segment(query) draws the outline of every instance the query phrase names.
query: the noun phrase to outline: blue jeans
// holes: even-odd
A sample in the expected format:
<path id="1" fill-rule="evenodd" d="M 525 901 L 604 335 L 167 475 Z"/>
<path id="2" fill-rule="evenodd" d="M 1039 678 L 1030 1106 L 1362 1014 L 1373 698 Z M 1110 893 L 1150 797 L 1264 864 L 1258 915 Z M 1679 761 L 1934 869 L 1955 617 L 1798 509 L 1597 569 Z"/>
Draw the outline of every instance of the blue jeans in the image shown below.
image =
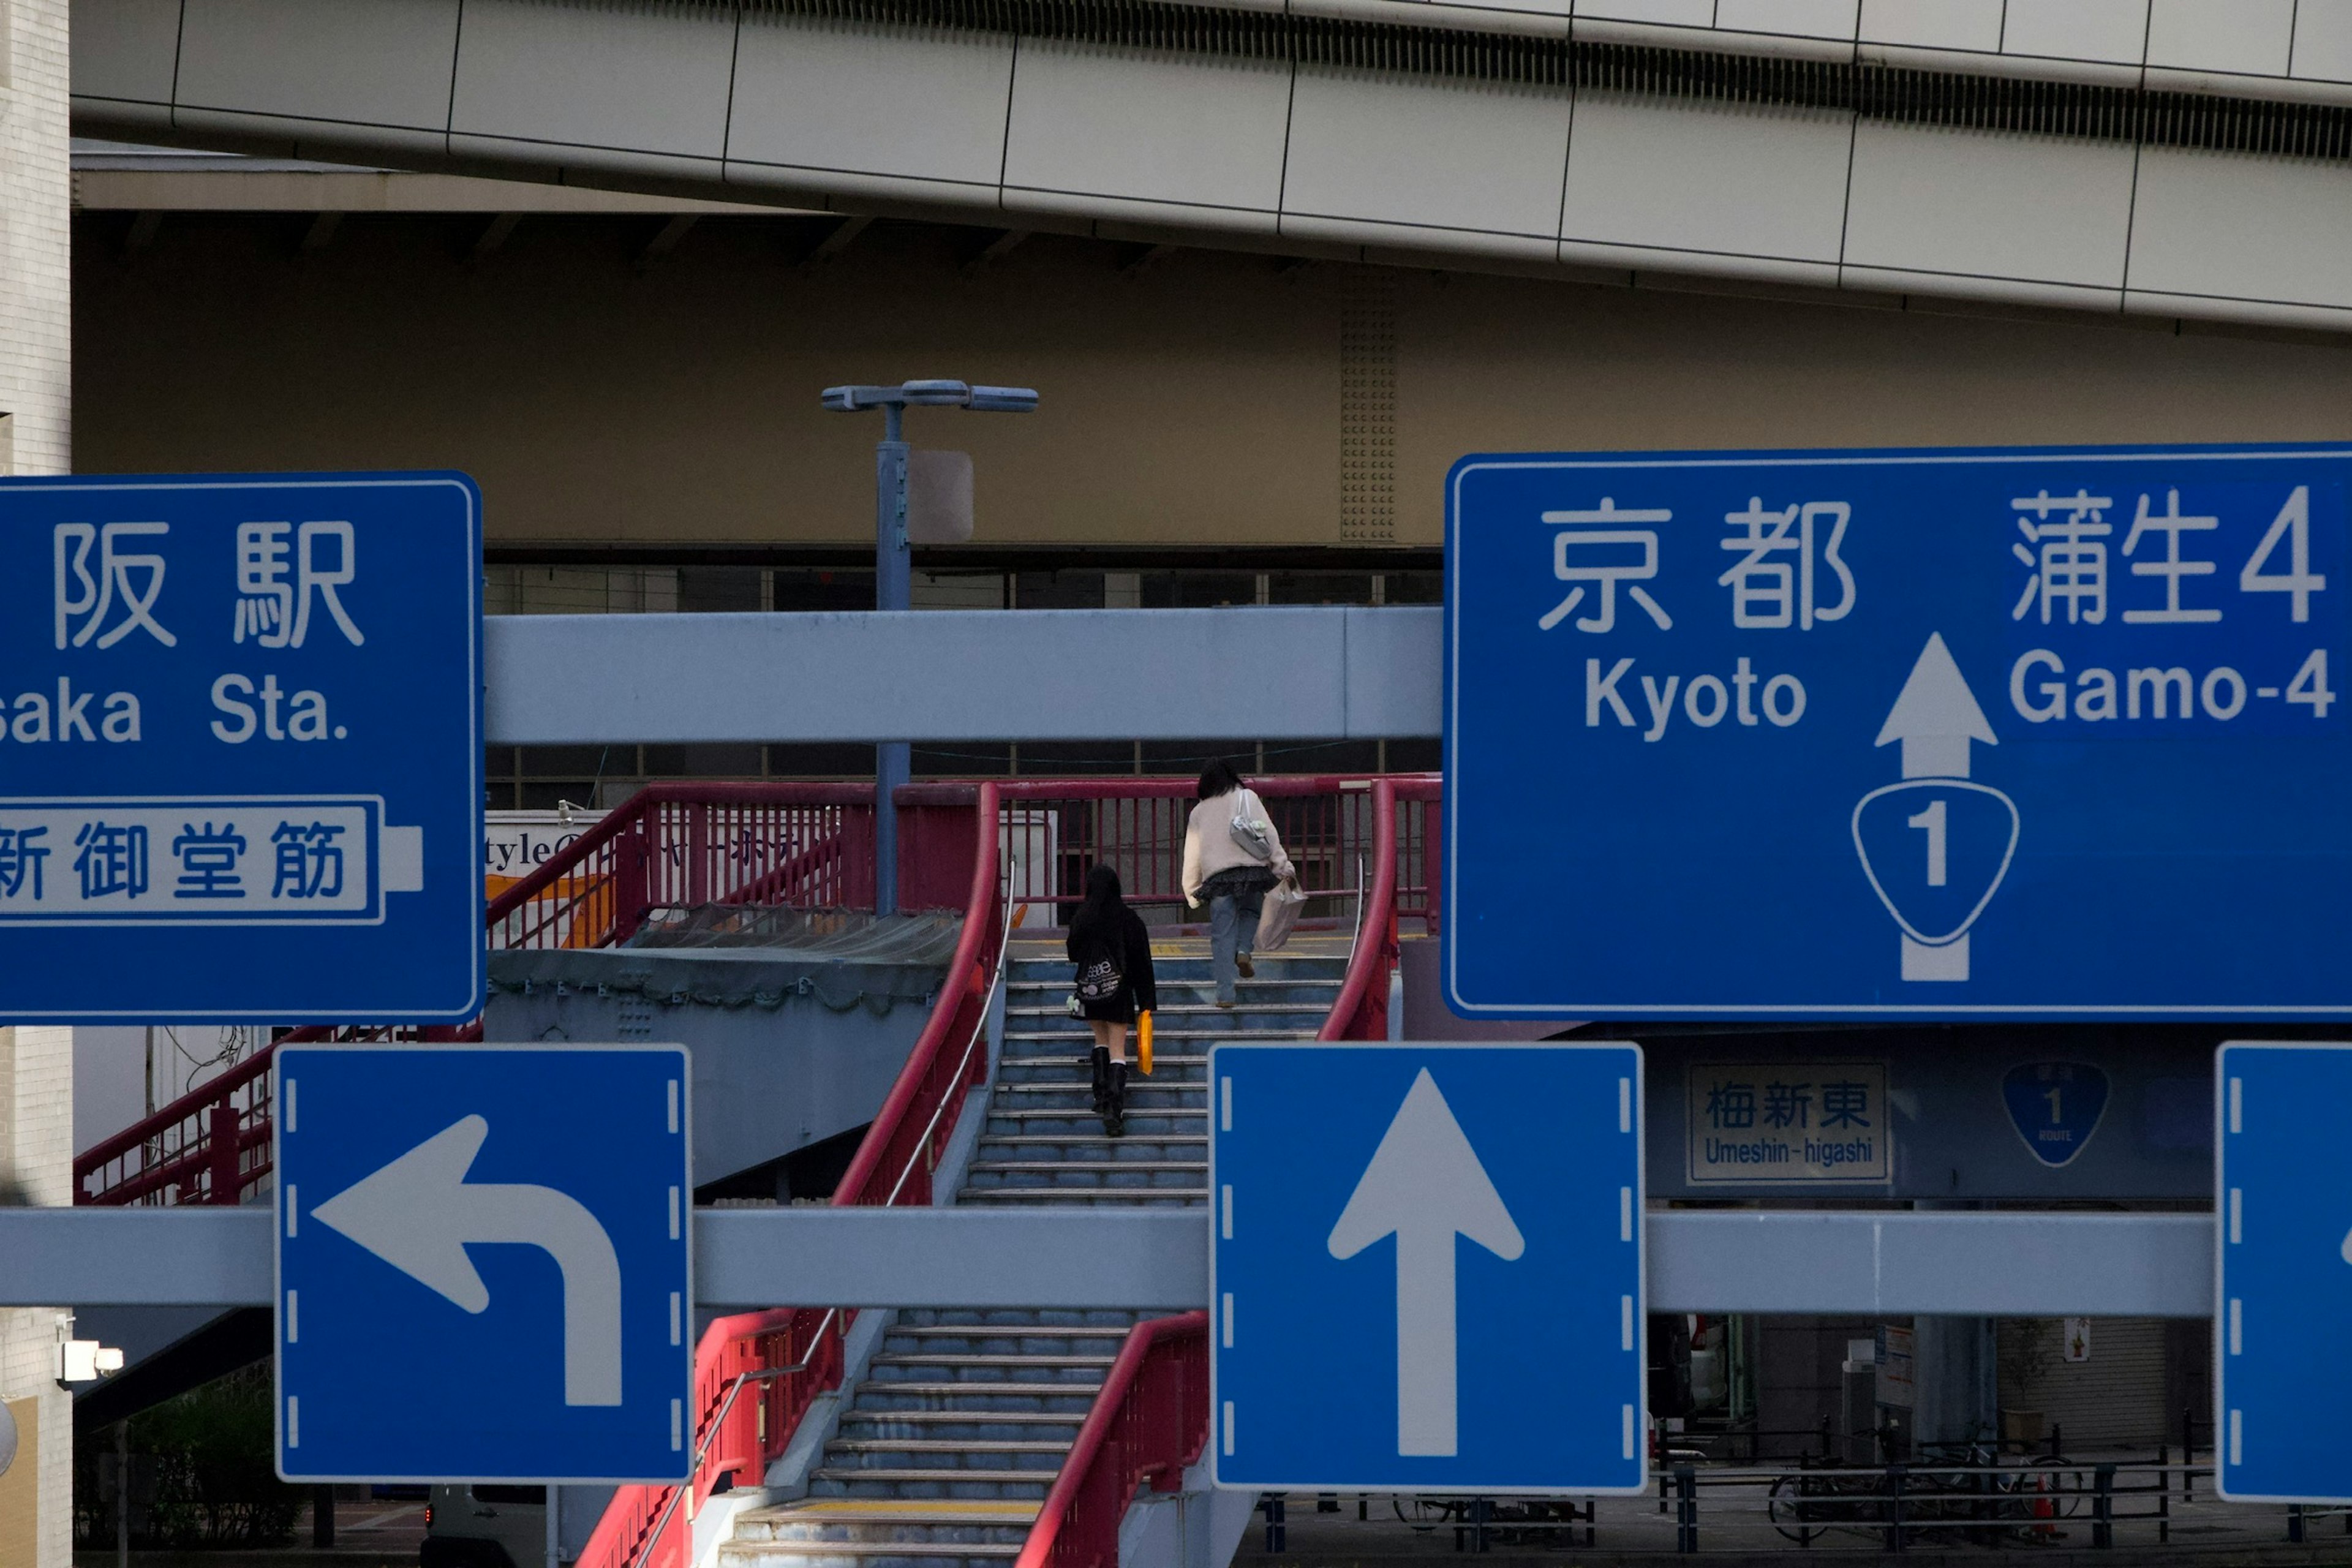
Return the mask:
<path id="1" fill-rule="evenodd" d="M 1252 952 L 1265 891 L 1261 889 L 1239 894 L 1213 896 L 1210 900 L 1211 921 L 1211 954 L 1216 1001 L 1226 1004 L 1235 1003 L 1238 973 L 1235 955 L 1247 956 Z"/>

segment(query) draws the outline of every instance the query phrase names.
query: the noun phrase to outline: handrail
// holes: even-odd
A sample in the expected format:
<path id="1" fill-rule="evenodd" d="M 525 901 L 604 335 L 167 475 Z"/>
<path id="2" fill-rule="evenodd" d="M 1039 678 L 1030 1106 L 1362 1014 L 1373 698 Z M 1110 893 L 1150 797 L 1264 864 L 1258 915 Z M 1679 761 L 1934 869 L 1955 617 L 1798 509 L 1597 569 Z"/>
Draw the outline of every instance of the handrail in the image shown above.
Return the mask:
<path id="1" fill-rule="evenodd" d="M 976 792 L 974 864 L 961 931 L 945 981 L 924 1029 L 830 1201 L 836 1206 L 926 1202 L 930 1196 L 928 1181 L 911 1196 L 908 1187 L 919 1167 L 928 1169 L 940 1126 L 951 1109 L 965 1105 L 985 1075 L 974 1069 L 996 990 L 1002 984 L 1010 924 L 1008 906 L 998 895 L 1010 888 L 1003 877 L 997 785 L 983 782 Z M 681 1501 L 690 1492 L 705 1496 L 705 1444 L 687 1481 L 669 1488 L 657 1513 L 631 1542 L 621 1544 L 629 1526 L 623 1500 L 634 1492 L 644 1500 L 651 1489 L 624 1488 L 614 1497 L 580 1561 L 587 1568 L 648 1568 Z M 727 1338 L 758 1338 L 781 1331 L 789 1339 L 797 1321 L 815 1310 L 806 1308 L 782 1313 L 780 1321 Z M 771 1458 L 791 1440 L 793 1423 L 772 1423 L 763 1433 L 761 1458 Z M 813 1347 L 850 1315 L 838 1308 L 826 1308 L 806 1342 Z M 943 1082 L 938 1074 L 950 1040 L 961 1032 L 964 1043 Z M 903 1150 L 887 1192 L 878 1192 L 884 1162 L 893 1148 Z M 927 1098 L 937 1095 L 927 1120 L 911 1142 L 903 1137 Z M 713 1436 L 723 1428 L 732 1389 L 705 1424 Z M 718 1345 L 723 1320 L 706 1333 L 706 1342 Z"/>
<path id="2" fill-rule="evenodd" d="M 980 962 L 992 921 L 999 919 L 997 893 L 1002 872 L 998 826 L 1000 785 L 985 780 L 978 791 L 972 879 L 964 920 L 940 997 L 924 1029 L 833 1196 L 835 1206 L 851 1206 L 867 1202 L 866 1193 L 889 1146 L 923 1092 L 937 1058 L 980 973 Z"/>
<path id="3" fill-rule="evenodd" d="M 1381 1023 L 1380 1037 L 1386 1037 L 1387 980 L 1400 952 L 1397 931 L 1396 789 L 1393 780 L 1375 779 L 1371 789 L 1374 821 L 1370 887 L 1340 991 L 1317 1037 L 1320 1041 L 1373 1037 L 1369 1026 L 1375 1017 Z"/>
<path id="4" fill-rule="evenodd" d="M 134 1150 L 238 1089 L 267 1075 L 274 1041 L 216 1077 L 207 1080 L 121 1131 L 108 1138 L 75 1157 L 76 1179 Z"/>
<path id="5" fill-rule="evenodd" d="M 73 1163 L 76 1203 L 121 1205 L 137 1202 L 181 1183 L 204 1183 L 207 1202 L 232 1205 L 268 1166 L 242 1166 L 244 1153 L 268 1143 L 268 1109 L 258 1099 L 239 1109 L 227 1103 L 241 1091 L 261 1096 L 278 1044 L 341 1038 L 388 1037 L 391 1030 L 310 1026 L 288 1032 L 217 1076 L 77 1155 Z M 701 783 L 667 780 L 649 784 L 486 904 L 486 929 L 495 935 L 511 916 L 587 866 L 615 839 L 656 822 L 664 806 L 871 806 L 874 792 L 871 784 L 788 782 Z M 226 1111 L 241 1121 L 235 1151 L 216 1147 L 212 1125 L 195 1125 L 209 1110 Z M 137 1170 L 95 1194 L 87 1184 L 113 1163 L 144 1150 L 152 1151 Z M 421 1031 L 425 1039 L 479 1038 L 478 1024 Z M 751 880 L 751 887 L 779 885 L 775 868 Z M 790 864 L 796 868 L 810 858 L 805 850 Z"/>
<path id="6" fill-rule="evenodd" d="M 723 1431 L 726 1420 L 742 1387 L 751 1382 L 765 1382 L 807 1371 L 814 1363 L 814 1357 L 804 1356 L 799 1361 L 782 1367 L 751 1369 L 732 1379 L 695 1451 L 688 1470 L 689 1478 L 699 1471 Z M 645 1568 L 688 1488 L 682 1485 L 673 1488 L 670 1496 L 647 1534 L 643 1545 L 634 1560 L 633 1568 Z M 820 1342 L 825 1325 L 821 1324 L 813 1342 Z"/>
<path id="7" fill-rule="evenodd" d="M 646 819 L 653 807 L 665 804 L 762 805 L 873 805 L 874 788 L 869 784 L 785 782 L 728 782 L 656 781 L 645 785 L 620 807 L 608 812 L 564 848 L 488 901 L 485 922 L 492 926 L 577 868 L 590 855 Z"/>
<path id="8" fill-rule="evenodd" d="M 1161 1490 L 1179 1490 L 1181 1471 L 1196 1461 L 1207 1439 L 1207 1312 L 1196 1311 L 1139 1322 L 1127 1336 L 1037 1515 L 1013 1568 L 1102 1568 L 1118 1563 L 1118 1530 L 1139 1483 L 1150 1477 Z M 1156 1386 L 1145 1383 L 1148 1362 L 1162 1369 Z"/>

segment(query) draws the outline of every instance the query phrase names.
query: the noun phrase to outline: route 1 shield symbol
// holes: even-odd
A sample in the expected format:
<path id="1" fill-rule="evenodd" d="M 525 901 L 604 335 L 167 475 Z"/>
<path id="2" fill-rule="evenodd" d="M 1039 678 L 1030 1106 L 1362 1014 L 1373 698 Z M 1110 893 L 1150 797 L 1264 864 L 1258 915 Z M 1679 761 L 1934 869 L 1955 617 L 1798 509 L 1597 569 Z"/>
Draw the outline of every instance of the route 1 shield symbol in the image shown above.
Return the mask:
<path id="1" fill-rule="evenodd" d="M 2097 1130 L 2109 1100 L 2109 1081 L 2105 1073 L 2096 1067 L 2078 1063 L 2045 1062 L 2018 1065 L 2006 1073 L 2002 1085 L 2003 1100 L 2013 1125 L 2035 1159 L 2053 1169 L 2066 1165 L 2081 1152 Z"/>

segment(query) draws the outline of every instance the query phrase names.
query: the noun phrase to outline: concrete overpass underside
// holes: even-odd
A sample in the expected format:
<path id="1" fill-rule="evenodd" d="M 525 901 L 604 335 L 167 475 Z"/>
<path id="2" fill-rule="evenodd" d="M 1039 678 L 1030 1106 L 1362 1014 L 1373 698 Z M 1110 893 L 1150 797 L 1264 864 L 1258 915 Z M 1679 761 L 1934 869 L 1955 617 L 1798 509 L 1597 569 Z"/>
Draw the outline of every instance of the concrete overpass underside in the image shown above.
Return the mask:
<path id="1" fill-rule="evenodd" d="M 1979 3 L 1913 8 L 1866 0 L 1529 0 L 1524 9 L 1347 0 L 1265 5 L 1038 0 L 774 0 L 732 5 L 526 0 L 79 0 L 74 8 L 73 113 L 82 133 L 862 214 L 889 214 L 1091 237 L 1635 284 L 1663 277 L 2335 329 L 2352 324 L 2352 34 L 2333 10 L 2269 2 L 2221 10 L 2172 0 L 2076 7 Z"/>

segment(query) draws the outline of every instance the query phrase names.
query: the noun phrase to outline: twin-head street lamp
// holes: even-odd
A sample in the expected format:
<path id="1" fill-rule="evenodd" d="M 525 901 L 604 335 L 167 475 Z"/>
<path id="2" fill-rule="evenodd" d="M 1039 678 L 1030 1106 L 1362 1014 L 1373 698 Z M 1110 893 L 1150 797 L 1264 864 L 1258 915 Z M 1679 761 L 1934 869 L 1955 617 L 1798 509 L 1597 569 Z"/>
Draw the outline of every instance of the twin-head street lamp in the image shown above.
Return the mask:
<path id="1" fill-rule="evenodd" d="M 916 380 L 895 385 L 843 385 L 825 389 L 821 399 L 826 409 L 845 414 L 880 408 L 885 417 L 885 434 L 877 449 L 877 609 L 888 611 L 910 609 L 911 567 L 908 531 L 909 447 L 903 436 L 903 412 L 909 406 L 959 407 L 982 412 L 1028 413 L 1037 408 L 1038 393 L 1029 388 L 973 385 L 952 380 Z M 877 747 L 876 911 L 880 916 L 898 912 L 897 831 L 894 790 L 909 777 L 909 747 L 907 742 L 884 742 Z"/>

